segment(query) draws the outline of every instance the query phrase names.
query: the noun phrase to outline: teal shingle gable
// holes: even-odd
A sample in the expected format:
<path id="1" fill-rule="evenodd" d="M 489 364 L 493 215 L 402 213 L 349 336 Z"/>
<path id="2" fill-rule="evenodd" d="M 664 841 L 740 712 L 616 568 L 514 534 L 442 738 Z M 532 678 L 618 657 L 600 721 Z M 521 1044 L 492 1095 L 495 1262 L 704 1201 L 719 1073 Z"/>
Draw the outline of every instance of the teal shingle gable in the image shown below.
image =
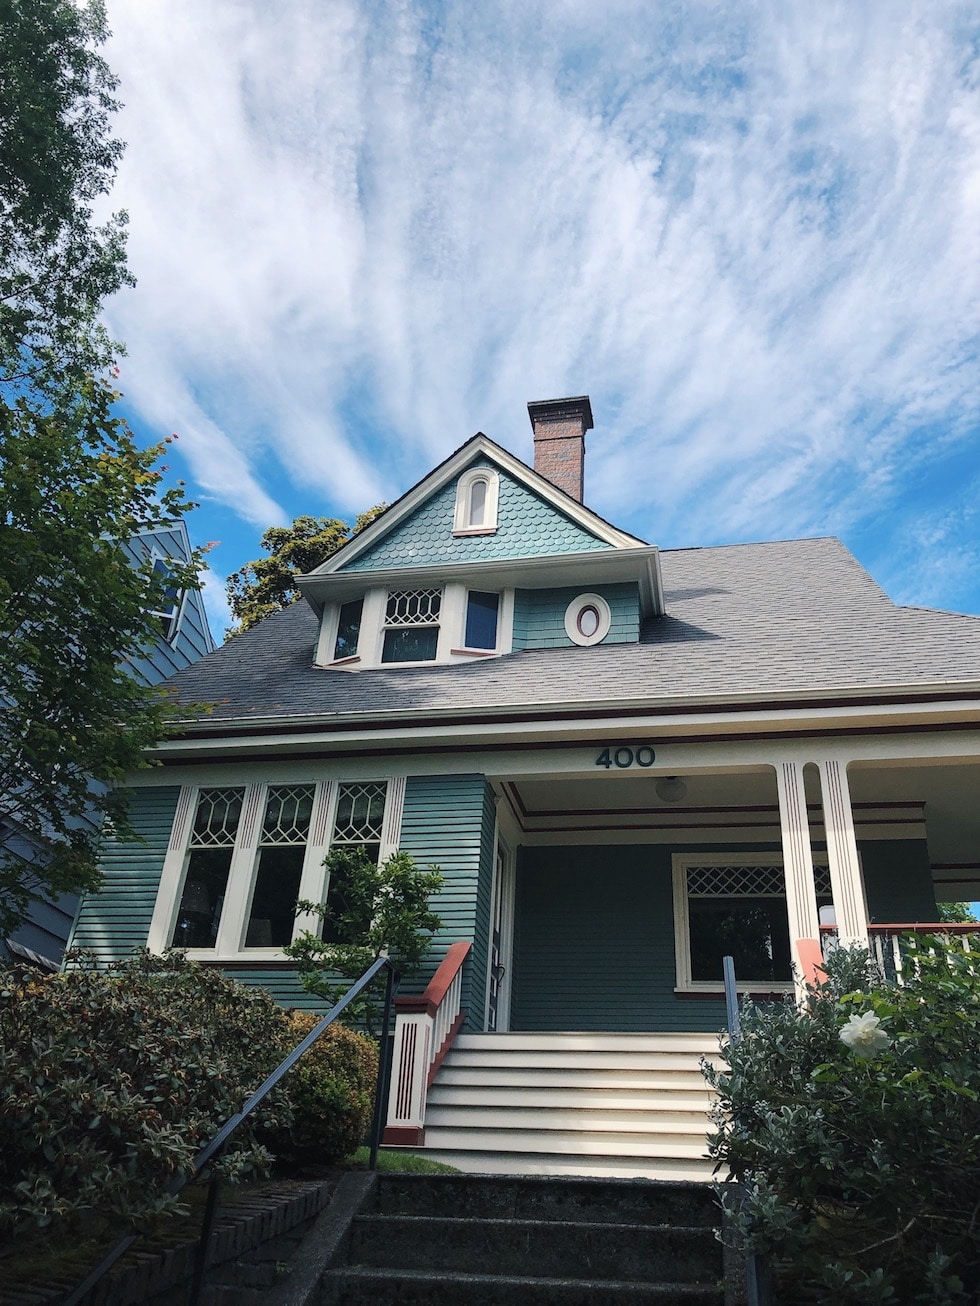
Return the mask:
<path id="1" fill-rule="evenodd" d="M 493 534 L 453 536 L 457 478 L 450 480 L 374 545 L 340 569 L 346 572 L 375 570 L 398 566 L 425 566 L 458 562 L 463 563 L 560 554 L 588 550 L 608 550 L 614 546 L 593 534 L 504 470 L 498 469 L 499 479 L 497 529 Z M 477 458 L 465 470 L 478 465 L 495 466 L 489 459 Z"/>

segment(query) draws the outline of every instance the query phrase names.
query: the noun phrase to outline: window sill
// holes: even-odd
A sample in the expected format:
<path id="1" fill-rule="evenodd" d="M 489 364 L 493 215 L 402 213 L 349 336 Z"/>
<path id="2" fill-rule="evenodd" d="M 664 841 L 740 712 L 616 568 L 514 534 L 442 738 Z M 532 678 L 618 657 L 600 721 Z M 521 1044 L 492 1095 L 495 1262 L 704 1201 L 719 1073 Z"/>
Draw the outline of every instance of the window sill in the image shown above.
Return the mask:
<path id="1" fill-rule="evenodd" d="M 767 983 L 738 983 L 736 987 L 739 995 L 753 997 L 767 997 L 775 995 L 793 994 L 795 985 L 790 981 L 774 981 Z M 683 1000 L 700 999 L 716 1000 L 725 998 L 724 984 L 711 985 L 704 985 L 685 987 L 675 986 L 674 991 L 676 997 Z"/>
<path id="2" fill-rule="evenodd" d="M 237 954 L 226 958 L 216 957 L 212 954 L 196 956 L 189 955 L 189 959 L 202 966 L 237 971 L 247 970 L 296 969 L 299 964 L 281 953 L 271 953 L 267 950 L 263 950 L 253 957 L 246 954 Z"/>
<path id="3" fill-rule="evenodd" d="M 487 535 L 491 535 L 497 533 L 497 526 L 491 527 L 478 527 L 455 529 L 452 531 L 453 537 L 461 537 Z"/>
<path id="4" fill-rule="evenodd" d="M 497 656 L 497 650 L 485 650 L 466 648 L 455 648 L 450 650 L 451 656 L 489 657 Z"/>
<path id="5" fill-rule="evenodd" d="M 359 655 L 351 655 L 344 658 L 333 660 L 325 665 L 329 668 L 335 668 L 349 666 L 355 664 L 360 663 L 361 659 Z"/>

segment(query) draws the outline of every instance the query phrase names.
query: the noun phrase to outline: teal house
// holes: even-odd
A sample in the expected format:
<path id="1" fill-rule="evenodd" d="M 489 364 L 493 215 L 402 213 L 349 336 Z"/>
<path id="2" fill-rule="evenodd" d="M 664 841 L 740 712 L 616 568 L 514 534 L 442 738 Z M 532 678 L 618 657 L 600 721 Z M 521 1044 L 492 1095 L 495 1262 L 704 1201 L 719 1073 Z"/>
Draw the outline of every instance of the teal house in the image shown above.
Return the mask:
<path id="1" fill-rule="evenodd" d="M 594 421 L 587 396 L 530 404 L 534 468 L 483 435 L 475 435 L 301 583 L 303 599 L 173 676 L 182 700 L 215 705 L 158 749 L 159 766 L 134 777 L 134 818 L 144 842 L 106 847 L 104 891 L 81 904 L 73 941 L 110 960 L 139 945 L 180 948 L 298 1006 L 307 1001 L 281 949 L 313 922 L 296 912 L 296 900 L 329 898 L 323 860 L 330 847 L 360 845 L 380 857 L 402 848 L 446 877 L 435 907 L 443 921 L 428 971 L 401 995 L 386 1138 L 479 1170 L 703 1176 L 706 1094 L 697 1065 L 725 1023 L 721 958 L 733 954 L 740 990 L 763 995 L 794 992 L 794 966 L 811 940 L 861 942 L 892 956 L 900 930 L 936 921 L 937 901 L 980 897 L 980 618 L 895 606 L 835 538 L 662 551 L 606 522 L 583 503 L 585 438 Z"/>
<path id="2" fill-rule="evenodd" d="M 157 685 L 215 648 L 200 591 L 172 587 L 167 590 L 165 608 L 154 614 L 158 634 L 127 667 L 128 672 L 143 685 Z M 78 906 L 78 895 L 65 894 L 54 897 L 39 894 L 32 902 L 27 918 L 11 937 L 0 941 L 0 953 L 49 969 L 58 969 Z M 170 574 L 174 562 L 187 563 L 193 554 L 186 524 L 181 520 L 141 532 L 124 543 L 123 552 L 131 566 L 148 564 L 165 577 Z M 32 862 L 39 856 L 38 850 L 12 819 L 0 817 L 0 848 L 3 856 L 23 861 L 27 877 Z"/>

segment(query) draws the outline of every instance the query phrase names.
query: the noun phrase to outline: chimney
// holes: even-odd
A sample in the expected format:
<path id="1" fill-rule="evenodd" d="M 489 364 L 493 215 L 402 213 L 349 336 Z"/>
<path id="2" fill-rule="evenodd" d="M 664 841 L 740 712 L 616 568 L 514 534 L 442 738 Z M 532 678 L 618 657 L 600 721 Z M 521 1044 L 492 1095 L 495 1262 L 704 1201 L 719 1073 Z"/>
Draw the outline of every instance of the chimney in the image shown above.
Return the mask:
<path id="1" fill-rule="evenodd" d="M 534 435 L 534 470 L 579 502 L 583 501 L 585 432 L 594 428 L 589 396 L 575 397 L 528 403 L 528 411 Z"/>

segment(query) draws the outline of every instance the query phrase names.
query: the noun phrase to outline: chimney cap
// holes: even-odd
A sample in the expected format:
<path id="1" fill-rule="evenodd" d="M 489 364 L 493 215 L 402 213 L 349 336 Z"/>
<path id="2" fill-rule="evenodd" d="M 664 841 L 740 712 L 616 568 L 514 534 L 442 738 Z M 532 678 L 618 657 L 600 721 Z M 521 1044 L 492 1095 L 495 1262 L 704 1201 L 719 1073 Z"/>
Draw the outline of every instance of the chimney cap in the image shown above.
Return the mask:
<path id="1" fill-rule="evenodd" d="M 583 432 L 593 429 L 593 418 L 589 395 L 529 402 L 527 406 L 532 429 L 536 429 L 538 422 L 565 420 L 577 417 L 581 419 Z"/>

